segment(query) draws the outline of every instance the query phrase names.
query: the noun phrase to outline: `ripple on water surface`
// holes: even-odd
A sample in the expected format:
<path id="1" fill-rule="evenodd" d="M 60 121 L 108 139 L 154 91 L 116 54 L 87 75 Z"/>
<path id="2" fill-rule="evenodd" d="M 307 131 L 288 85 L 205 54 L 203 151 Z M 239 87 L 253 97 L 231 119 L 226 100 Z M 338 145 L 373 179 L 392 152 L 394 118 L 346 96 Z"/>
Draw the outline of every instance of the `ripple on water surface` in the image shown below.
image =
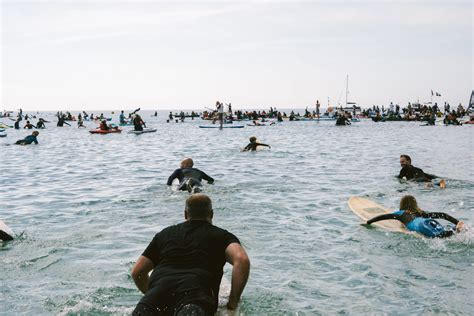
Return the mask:
<path id="1" fill-rule="evenodd" d="M 200 120 L 167 125 L 162 112 L 159 117 L 146 120 L 159 132 L 137 136 L 127 134 L 95 135 L 74 127 L 57 128 L 51 123 L 40 133 L 38 146 L 6 146 L 30 132 L 8 130 L 8 137 L 0 139 L 2 167 L 0 193 L 0 216 L 19 236 L 15 241 L 0 245 L 0 279 L 2 284 L 1 311 L 8 314 L 130 314 L 141 295 L 135 287 L 129 273 L 133 264 L 159 229 L 183 220 L 184 202 L 188 193 L 171 191 L 164 183 L 183 157 L 194 157 L 195 165 L 217 179 L 214 185 L 204 185 L 204 191 L 212 197 L 215 214 L 214 223 L 236 234 L 246 248 L 252 261 L 251 275 L 240 310 L 247 315 L 276 314 L 468 314 L 474 309 L 472 285 L 474 244 L 474 234 L 471 230 L 447 240 L 430 240 L 364 227 L 347 206 L 348 197 L 355 195 L 365 196 L 395 210 L 402 195 L 414 194 L 423 208 L 434 211 L 443 211 L 472 224 L 472 209 L 474 129 L 470 126 L 454 127 L 420 127 L 418 123 L 393 122 L 376 124 L 365 120 L 346 128 L 335 127 L 332 122 L 288 122 L 272 127 L 217 130 L 199 129 Z M 415 165 L 447 179 L 448 189 L 428 188 L 418 184 L 399 183 L 394 176 L 399 172 L 398 158 L 401 153 L 410 153 Z M 273 148 L 255 153 L 243 153 L 239 151 L 253 134 Z"/>

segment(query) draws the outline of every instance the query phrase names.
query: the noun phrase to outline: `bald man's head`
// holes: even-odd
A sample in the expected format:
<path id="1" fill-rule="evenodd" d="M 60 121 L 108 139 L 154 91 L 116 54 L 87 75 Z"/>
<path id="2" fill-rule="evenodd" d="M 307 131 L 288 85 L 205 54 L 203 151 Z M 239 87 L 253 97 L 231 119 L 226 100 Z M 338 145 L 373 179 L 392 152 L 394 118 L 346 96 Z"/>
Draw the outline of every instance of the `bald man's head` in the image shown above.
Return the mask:
<path id="1" fill-rule="evenodd" d="M 181 168 L 192 168 L 194 164 L 192 159 L 191 158 L 187 158 L 181 161 Z"/>
<path id="2" fill-rule="evenodd" d="M 189 197 L 186 201 L 185 212 L 185 218 L 188 220 L 198 219 L 205 220 L 211 220 L 213 216 L 213 212 L 211 199 L 206 195 L 198 193 L 200 194 L 194 194 Z"/>

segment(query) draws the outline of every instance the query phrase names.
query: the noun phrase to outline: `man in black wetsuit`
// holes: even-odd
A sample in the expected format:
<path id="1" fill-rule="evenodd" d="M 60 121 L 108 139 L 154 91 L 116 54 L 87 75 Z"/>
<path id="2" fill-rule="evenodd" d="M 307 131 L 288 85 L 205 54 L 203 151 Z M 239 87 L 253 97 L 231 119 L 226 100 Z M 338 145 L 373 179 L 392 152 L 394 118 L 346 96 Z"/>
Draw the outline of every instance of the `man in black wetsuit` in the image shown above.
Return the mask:
<path id="1" fill-rule="evenodd" d="M 398 176 L 399 179 L 412 180 L 418 182 L 429 182 L 433 179 L 437 178 L 437 176 L 424 173 L 422 169 L 415 167 L 411 164 L 411 160 L 410 156 L 404 154 L 400 156 L 400 164 L 402 168 Z"/>
<path id="2" fill-rule="evenodd" d="M 254 136 L 253 136 L 249 138 L 250 143 L 247 145 L 246 146 L 242 151 L 256 151 L 258 146 L 262 146 L 271 148 L 271 146 L 266 144 L 261 143 L 257 143 L 257 138 Z"/>
<path id="3" fill-rule="evenodd" d="M 201 191 L 200 187 L 202 186 L 201 182 L 203 178 L 210 184 L 214 183 L 214 179 L 202 171 L 196 168 L 193 168 L 193 160 L 190 158 L 182 160 L 180 169 L 176 169 L 168 179 L 167 183 L 168 187 L 172 185 L 173 180 L 177 178 L 179 181 L 179 190 L 197 193 Z"/>
<path id="4" fill-rule="evenodd" d="M 133 315 L 167 315 L 182 316 L 186 315 L 205 316 L 213 316 L 217 309 L 219 289 L 223 272 L 223 266 L 227 262 L 233 265 L 231 289 L 227 306 L 229 310 L 234 310 L 237 306 L 247 281 L 250 269 L 250 261 L 236 236 L 225 230 L 212 225 L 213 212 L 211 199 L 203 194 L 196 194 L 189 197 L 186 201 L 185 214 L 185 222 L 165 228 L 156 235 L 132 268 L 131 274 L 138 289 L 145 294 L 134 310 Z M 151 277 L 147 275 L 153 270 Z"/>

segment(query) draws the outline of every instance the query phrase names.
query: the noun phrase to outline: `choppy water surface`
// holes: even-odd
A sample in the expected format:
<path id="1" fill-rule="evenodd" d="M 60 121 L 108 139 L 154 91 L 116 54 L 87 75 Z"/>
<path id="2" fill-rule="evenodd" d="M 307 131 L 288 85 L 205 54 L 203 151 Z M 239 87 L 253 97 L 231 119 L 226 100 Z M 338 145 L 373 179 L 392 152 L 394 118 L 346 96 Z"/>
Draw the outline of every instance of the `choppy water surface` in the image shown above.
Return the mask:
<path id="1" fill-rule="evenodd" d="M 216 179 L 215 186 L 205 185 L 204 192 L 212 197 L 215 213 L 214 224 L 235 233 L 241 240 L 251 259 L 252 267 L 240 311 L 247 315 L 278 314 L 469 314 L 473 312 L 474 236 L 472 230 L 448 240 L 429 240 L 363 227 L 347 205 L 348 198 L 354 195 L 365 196 L 394 209 L 403 194 L 414 194 L 424 209 L 447 212 L 473 226 L 473 174 L 474 130 L 472 126 L 452 127 L 439 126 L 423 127 L 418 123 L 397 122 L 377 123 L 364 120 L 349 127 L 336 127 L 333 122 L 286 122 L 276 126 L 224 130 L 200 129 L 201 120 L 166 124 L 164 112 L 155 119 L 145 112 L 144 119 L 159 132 L 136 136 L 128 134 L 91 135 L 87 130 L 95 125 L 87 121 L 88 129 L 69 127 L 59 128 L 50 122 L 40 133 L 38 146 L 7 146 L 31 132 L 8 129 L 8 137 L 0 139 L 1 179 L 0 194 L 0 217 L 21 237 L 0 246 L 1 314 L 129 314 L 141 297 L 130 276 L 130 268 L 155 234 L 164 227 L 181 222 L 187 193 L 171 191 L 165 184 L 168 177 L 184 157 L 194 157 L 195 165 Z M 394 177 L 399 171 L 398 159 L 401 153 L 411 154 L 415 166 L 448 179 L 448 189 L 427 188 L 416 184 L 402 184 Z M 273 148 L 254 153 L 239 153 L 253 134 Z"/>

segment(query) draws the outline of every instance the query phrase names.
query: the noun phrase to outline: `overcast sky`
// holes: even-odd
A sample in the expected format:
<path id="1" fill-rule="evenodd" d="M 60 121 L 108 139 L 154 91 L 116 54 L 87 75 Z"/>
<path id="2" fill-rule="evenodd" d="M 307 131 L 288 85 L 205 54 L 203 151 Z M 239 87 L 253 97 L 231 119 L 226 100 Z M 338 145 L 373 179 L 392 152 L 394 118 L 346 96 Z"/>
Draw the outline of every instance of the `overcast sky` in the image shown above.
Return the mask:
<path id="1" fill-rule="evenodd" d="M 474 11 L 471 1 L 211 1 L 37 1 L 1 0 L 1 109 L 51 110 L 58 109 L 131 109 L 140 106 L 144 109 L 201 109 L 212 106 L 216 100 L 232 103 L 234 108 L 267 108 L 271 106 L 282 108 L 313 106 L 318 99 L 326 107 L 329 97 L 331 105 L 344 100 L 345 77 L 349 75 L 349 99 L 365 107 L 393 102 L 405 105 L 410 101 L 430 101 L 431 90 L 442 95 L 435 101 L 467 104 L 473 85 L 473 42 L 472 19 Z"/>

